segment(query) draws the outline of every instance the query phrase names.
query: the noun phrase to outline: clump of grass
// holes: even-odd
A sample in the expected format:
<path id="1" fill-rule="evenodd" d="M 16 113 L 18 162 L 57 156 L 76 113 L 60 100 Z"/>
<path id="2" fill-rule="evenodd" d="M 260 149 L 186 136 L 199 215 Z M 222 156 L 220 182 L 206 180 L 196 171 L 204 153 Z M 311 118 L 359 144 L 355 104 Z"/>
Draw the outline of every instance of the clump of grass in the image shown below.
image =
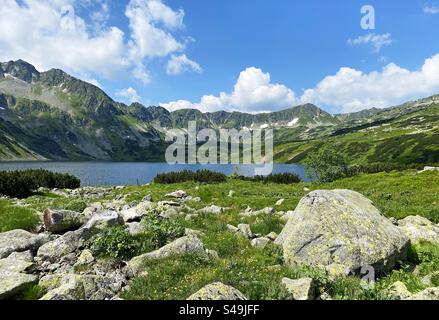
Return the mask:
<path id="1" fill-rule="evenodd" d="M 25 207 L 13 206 L 9 201 L 0 199 L 0 232 L 4 232 L 16 229 L 21 229 L 25 230 L 30 231 L 39 223 L 39 218 L 35 211 L 31 209 Z"/>

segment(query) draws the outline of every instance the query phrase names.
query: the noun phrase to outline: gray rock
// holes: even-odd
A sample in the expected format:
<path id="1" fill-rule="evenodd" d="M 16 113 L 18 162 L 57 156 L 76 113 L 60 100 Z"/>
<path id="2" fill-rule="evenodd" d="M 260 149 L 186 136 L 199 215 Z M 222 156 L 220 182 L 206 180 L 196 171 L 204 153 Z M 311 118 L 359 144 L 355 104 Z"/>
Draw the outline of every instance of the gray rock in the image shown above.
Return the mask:
<path id="1" fill-rule="evenodd" d="M 280 206 L 284 203 L 285 199 L 281 199 L 277 201 L 275 205 L 276 206 Z"/>
<path id="2" fill-rule="evenodd" d="M 144 233 L 145 230 L 142 224 L 138 222 L 132 222 L 127 224 L 129 234 L 133 236 L 135 236 Z"/>
<path id="3" fill-rule="evenodd" d="M 69 274 L 63 276 L 59 282 L 59 286 L 58 287 L 47 292 L 40 300 L 102 300 L 111 299 L 120 289 L 120 285 L 114 286 L 114 284 L 119 280 L 109 277 L 90 275 L 81 275 Z"/>
<path id="4" fill-rule="evenodd" d="M 348 190 L 323 190 L 312 192 L 301 199 L 293 215 L 275 242 L 282 245 L 286 264 L 293 265 L 298 263 L 314 265 L 323 267 L 336 263 L 344 266 L 354 273 L 358 273 L 363 266 L 373 266 L 376 273 L 391 270 L 399 260 L 405 260 L 410 242 L 408 238 L 376 209 L 370 200 L 356 192 Z"/>
<path id="5" fill-rule="evenodd" d="M 31 251 L 25 251 L 23 252 L 15 252 L 11 253 L 8 257 L 9 259 L 20 260 L 28 262 L 32 262 L 34 261 L 34 257 Z"/>
<path id="6" fill-rule="evenodd" d="M 36 235 L 23 230 L 12 230 L 4 233 L 0 233 L 0 258 L 4 258 L 8 256 L 14 252 L 19 252 L 31 250 L 33 253 L 43 244 L 49 240 L 49 237 L 46 235 Z"/>
<path id="7" fill-rule="evenodd" d="M 173 218 L 179 216 L 179 212 L 174 208 L 169 208 L 160 214 L 161 217 L 168 219 Z"/>
<path id="8" fill-rule="evenodd" d="M 216 282 L 208 285 L 204 287 L 197 292 L 191 295 L 188 300 L 226 300 L 230 301 L 237 300 L 248 300 L 240 291 L 230 286 L 224 284 L 220 282 Z"/>
<path id="9" fill-rule="evenodd" d="M 228 197 L 233 197 L 235 195 L 235 191 L 231 190 L 230 190 L 228 194 Z"/>
<path id="10" fill-rule="evenodd" d="M 400 230 L 410 239 L 413 244 L 417 243 L 421 241 L 426 241 L 434 243 L 439 245 L 439 227 L 437 226 L 427 219 L 419 216 L 410 216 L 398 221 L 398 225 Z"/>
<path id="11" fill-rule="evenodd" d="M 147 261 L 163 259 L 172 256 L 178 256 L 186 254 L 194 254 L 202 256 L 208 258 L 207 252 L 202 242 L 195 236 L 186 236 L 176 240 L 161 248 L 155 251 L 138 256 L 130 260 L 128 264 L 135 274 L 140 274 L 143 266 Z"/>
<path id="12" fill-rule="evenodd" d="M 234 233 L 238 233 L 239 231 L 240 230 L 236 227 L 232 225 L 228 224 L 227 223 L 227 228 L 230 232 Z"/>
<path id="13" fill-rule="evenodd" d="M 0 300 L 4 299 L 11 298 L 18 294 L 25 288 L 29 285 L 37 282 L 37 276 L 21 273 L 15 272 L 1 271 L 0 269 Z"/>
<path id="14" fill-rule="evenodd" d="M 111 227 L 118 225 L 123 224 L 124 221 L 116 211 L 105 211 L 98 213 L 94 214 L 91 218 L 83 227 L 84 229 L 88 229 L 94 231 L 92 232 L 97 232 L 105 229 Z"/>
<path id="15" fill-rule="evenodd" d="M 147 215 L 153 210 L 154 206 L 152 202 L 144 201 L 137 205 L 137 206 L 127 209 L 121 211 L 120 214 L 122 218 L 125 222 L 137 222 Z"/>
<path id="16" fill-rule="evenodd" d="M 0 260 L 0 272 L 17 273 L 25 272 L 29 269 L 34 266 L 34 263 L 23 260 L 17 260 L 13 258 L 9 258 L 1 259 Z"/>
<path id="17" fill-rule="evenodd" d="M 237 228 L 238 228 L 240 234 L 245 237 L 249 239 L 251 239 L 253 236 L 250 226 L 251 225 L 245 224 L 239 224 Z"/>
<path id="18" fill-rule="evenodd" d="M 436 301 L 439 300 L 439 287 L 434 287 L 436 288 L 428 288 L 418 293 L 413 295 L 409 298 L 406 300 L 421 300 L 425 301 L 428 300 L 432 300 Z"/>
<path id="19" fill-rule="evenodd" d="M 187 197 L 187 193 L 186 192 L 182 190 L 178 190 L 178 191 L 173 192 L 166 195 L 164 196 L 167 197 L 173 198 L 180 199 Z"/>
<path id="20" fill-rule="evenodd" d="M 269 238 L 263 237 L 259 237 L 261 238 L 256 238 L 251 241 L 251 245 L 256 248 L 264 249 L 271 241 Z"/>
<path id="21" fill-rule="evenodd" d="M 95 259 L 91 251 L 87 249 L 83 250 L 78 258 L 77 262 L 75 263 L 74 268 L 77 269 L 89 265 L 95 261 Z"/>
<path id="22" fill-rule="evenodd" d="M 209 214 L 220 214 L 224 213 L 225 210 L 226 209 L 215 205 L 212 205 L 199 210 L 200 213 Z"/>
<path id="23" fill-rule="evenodd" d="M 49 242 L 40 247 L 37 253 L 37 257 L 46 260 L 54 262 L 64 256 L 75 251 L 84 245 L 85 240 L 91 236 L 90 230 L 83 228 L 75 231 L 68 232 L 52 241 Z"/>
<path id="24" fill-rule="evenodd" d="M 67 231 L 75 230 L 82 226 L 86 221 L 85 214 L 67 210 L 45 209 L 44 213 L 44 221 L 45 229 L 53 233 L 63 233 Z"/>
<path id="25" fill-rule="evenodd" d="M 294 280 L 287 278 L 283 278 L 282 283 L 291 295 L 291 300 L 313 300 L 315 297 L 315 287 L 313 279 L 309 278 L 305 278 Z"/>

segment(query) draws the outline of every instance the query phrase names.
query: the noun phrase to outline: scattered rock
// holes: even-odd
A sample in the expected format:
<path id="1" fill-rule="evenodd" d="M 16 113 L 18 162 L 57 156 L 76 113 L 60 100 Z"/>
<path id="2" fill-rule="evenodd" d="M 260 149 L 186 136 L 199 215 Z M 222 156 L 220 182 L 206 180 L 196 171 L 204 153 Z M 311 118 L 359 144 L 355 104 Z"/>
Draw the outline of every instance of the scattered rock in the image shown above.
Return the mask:
<path id="1" fill-rule="evenodd" d="M 78 258 L 77 262 L 75 263 L 74 268 L 76 269 L 89 265 L 95 261 L 95 259 L 91 251 L 87 249 L 83 250 Z"/>
<path id="2" fill-rule="evenodd" d="M 138 256 L 130 260 L 128 264 L 135 274 L 139 274 L 141 272 L 142 266 L 145 262 L 153 260 L 158 260 L 166 258 L 172 256 L 177 256 L 187 254 L 196 254 L 207 258 L 208 256 L 203 244 L 197 237 L 193 236 L 185 236 L 174 241 L 159 249 L 155 251 Z"/>
<path id="3" fill-rule="evenodd" d="M 152 202 L 146 201 L 144 201 L 134 207 L 126 209 L 121 211 L 120 214 L 122 218 L 125 222 L 137 222 L 141 221 L 142 218 L 149 214 L 154 207 Z"/>
<path id="4" fill-rule="evenodd" d="M 312 192 L 301 199 L 293 215 L 275 242 L 283 246 L 284 257 L 287 264 L 292 265 L 300 263 L 323 266 L 324 267 L 336 263 L 344 266 L 354 273 L 358 273 L 362 266 L 372 265 L 377 273 L 393 269 L 398 260 L 405 260 L 410 242 L 408 238 L 376 209 L 370 200 L 356 192 L 348 190 L 323 190 Z"/>
<path id="5" fill-rule="evenodd" d="M 46 209 L 44 212 L 44 221 L 45 229 L 53 233 L 63 233 L 69 231 L 75 230 L 82 226 L 86 221 L 84 214 L 73 211 L 66 210 Z"/>
<path id="6" fill-rule="evenodd" d="M 309 278 L 305 278 L 294 280 L 287 278 L 283 278 L 282 283 L 291 295 L 291 300 L 313 300 L 315 297 L 315 288 L 313 279 Z"/>
<path id="7" fill-rule="evenodd" d="M 266 247 L 271 241 L 269 238 L 265 237 L 259 237 L 261 238 L 256 238 L 251 241 L 251 244 L 253 247 L 262 249 Z"/>
<path id="8" fill-rule="evenodd" d="M 240 291 L 230 286 L 228 286 L 220 282 L 216 282 L 208 285 L 204 287 L 189 297 L 188 300 L 227 300 L 231 301 L 236 300 L 248 300 Z"/>
<path id="9" fill-rule="evenodd" d="M 188 236 L 190 236 L 201 237 L 205 235 L 204 232 L 203 232 L 199 230 L 195 230 L 186 228 L 185 230 L 185 234 L 183 235 Z"/>
<path id="10" fill-rule="evenodd" d="M 399 281 L 397 281 L 390 286 L 388 290 L 389 294 L 401 300 L 404 300 L 410 298 L 412 295 L 410 291 L 407 288 L 405 284 Z"/>
<path id="11" fill-rule="evenodd" d="M 239 231 L 240 230 L 236 227 L 232 225 L 228 224 L 226 225 L 228 226 L 226 226 L 229 231 L 233 233 L 238 233 Z"/>
<path id="12" fill-rule="evenodd" d="M 414 244 L 424 240 L 434 243 L 439 244 L 439 226 L 437 226 L 427 219 L 419 216 L 410 216 L 398 221 L 399 228 Z"/>
<path id="13" fill-rule="evenodd" d="M 43 244 L 49 240 L 48 235 L 36 235 L 23 230 L 12 230 L 0 234 L 0 258 L 4 258 L 8 256 L 14 252 L 30 251 L 34 252 Z"/>
<path id="14" fill-rule="evenodd" d="M 266 234 L 266 238 L 270 239 L 271 241 L 275 241 L 278 236 L 278 234 L 274 232 L 269 233 L 267 236 Z"/>
<path id="15" fill-rule="evenodd" d="M 135 236 L 143 233 L 145 230 L 142 224 L 138 222 L 133 222 L 127 224 L 128 231 L 130 235 Z"/>
<path id="16" fill-rule="evenodd" d="M 432 171 L 439 171 L 439 167 L 435 167 L 427 166 L 421 171 L 418 172 L 420 173 Z"/>
<path id="17" fill-rule="evenodd" d="M 281 199 L 277 201 L 275 205 L 276 206 L 280 206 L 284 203 L 285 199 Z"/>
<path id="18" fill-rule="evenodd" d="M 246 224 L 239 224 L 237 228 L 238 228 L 240 234 L 245 237 L 249 239 L 253 238 L 253 235 L 251 230 L 250 225 Z"/>
<path id="19" fill-rule="evenodd" d="M 161 201 L 159 202 L 158 202 L 157 206 L 160 207 L 177 207 L 181 206 L 181 203 L 177 202 L 169 201 Z"/>
<path id="20" fill-rule="evenodd" d="M 199 215 L 197 214 L 188 214 L 185 216 L 185 220 L 188 221 L 190 221 L 194 219 L 198 218 Z"/>
<path id="21" fill-rule="evenodd" d="M 234 197 L 235 193 L 235 191 L 231 190 L 230 190 L 228 194 L 228 197 Z"/>
<path id="22" fill-rule="evenodd" d="M 89 221 L 85 224 L 83 228 L 91 230 L 93 230 L 93 232 L 97 232 L 113 226 L 123 224 L 123 220 L 116 211 L 102 211 L 104 212 L 97 213 L 93 215 Z"/>
<path id="23" fill-rule="evenodd" d="M 178 190 L 178 191 L 173 192 L 166 195 L 164 196 L 167 197 L 179 199 L 185 198 L 187 197 L 187 193 L 186 192 L 182 190 Z"/>
<path id="24" fill-rule="evenodd" d="M 160 214 L 161 217 L 168 219 L 176 217 L 180 215 L 178 211 L 174 208 L 169 208 Z"/>
<path id="25" fill-rule="evenodd" d="M 202 209 L 199 210 L 200 213 L 209 214 L 220 214 L 224 213 L 225 210 L 226 209 L 215 205 L 211 205 L 213 206 L 206 207 Z"/>

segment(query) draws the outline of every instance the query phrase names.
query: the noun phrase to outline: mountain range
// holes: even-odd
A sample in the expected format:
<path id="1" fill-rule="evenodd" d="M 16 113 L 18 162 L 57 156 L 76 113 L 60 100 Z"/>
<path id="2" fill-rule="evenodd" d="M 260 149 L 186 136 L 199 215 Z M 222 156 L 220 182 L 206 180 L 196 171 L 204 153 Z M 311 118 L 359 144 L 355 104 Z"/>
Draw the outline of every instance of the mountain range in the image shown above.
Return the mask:
<path id="1" fill-rule="evenodd" d="M 271 113 L 255 114 L 222 111 L 210 113 L 204 113 L 194 109 L 180 110 L 171 112 L 159 106 L 146 107 L 139 103 L 128 105 L 113 100 L 100 88 L 71 76 L 57 68 L 41 73 L 32 65 L 22 60 L 0 63 L 0 160 L 66 160 L 145 161 L 163 161 L 167 144 L 164 139 L 167 130 L 173 128 L 186 128 L 189 121 L 196 120 L 199 128 L 234 128 L 238 129 L 273 128 L 275 133 L 275 147 L 276 159 L 281 162 L 302 161 L 308 151 L 327 140 L 341 140 L 353 134 L 379 126 L 390 127 L 392 122 L 412 114 L 428 111 L 439 103 L 439 95 L 386 109 L 370 109 L 355 113 L 332 115 L 312 104 L 306 104 Z M 429 119 L 432 129 L 427 133 L 434 135 L 433 143 L 437 133 L 436 119 Z"/>

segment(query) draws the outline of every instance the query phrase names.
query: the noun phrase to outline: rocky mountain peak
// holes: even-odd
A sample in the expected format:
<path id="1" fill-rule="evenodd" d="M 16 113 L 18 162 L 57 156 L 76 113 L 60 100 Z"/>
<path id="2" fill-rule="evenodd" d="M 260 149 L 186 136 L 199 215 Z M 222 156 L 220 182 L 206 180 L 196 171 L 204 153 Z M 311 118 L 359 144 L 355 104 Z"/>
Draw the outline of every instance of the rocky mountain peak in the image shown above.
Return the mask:
<path id="1" fill-rule="evenodd" d="M 26 82 L 30 83 L 39 79 L 40 74 L 34 66 L 22 60 L 15 61 L 11 61 L 0 64 L 0 73 L 3 77 L 7 74 Z"/>

